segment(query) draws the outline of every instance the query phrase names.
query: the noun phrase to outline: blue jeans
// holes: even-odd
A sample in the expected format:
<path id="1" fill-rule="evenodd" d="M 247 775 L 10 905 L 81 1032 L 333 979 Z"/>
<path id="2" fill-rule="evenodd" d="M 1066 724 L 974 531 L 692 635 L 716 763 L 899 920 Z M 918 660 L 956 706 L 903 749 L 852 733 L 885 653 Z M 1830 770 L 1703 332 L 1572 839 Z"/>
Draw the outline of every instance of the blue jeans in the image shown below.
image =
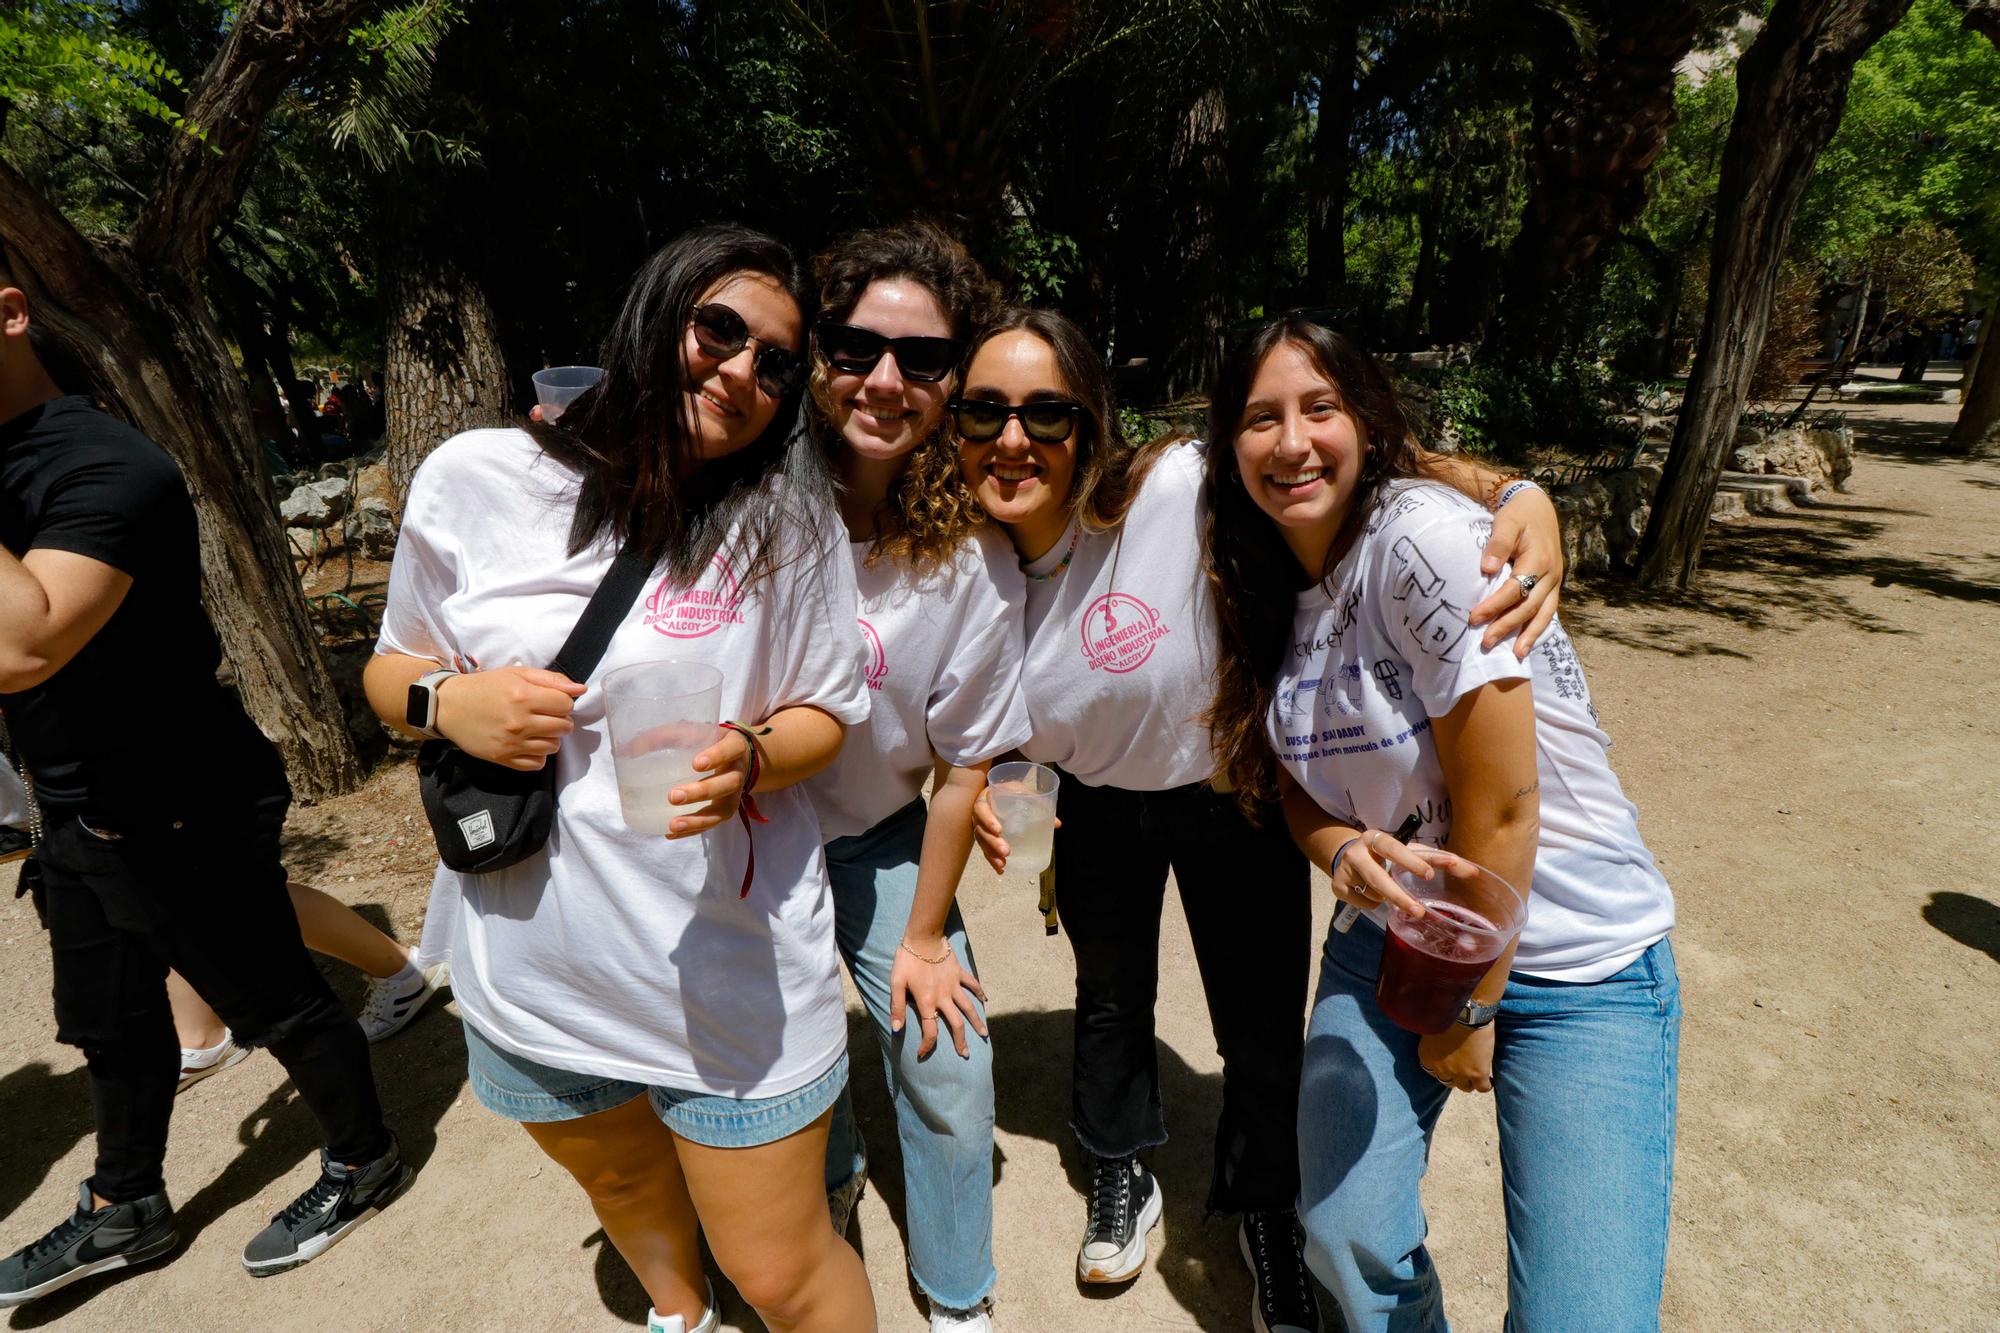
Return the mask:
<path id="1" fill-rule="evenodd" d="M 824 849 L 833 890 L 837 943 L 878 1033 L 902 1148 L 910 1265 L 919 1287 L 939 1306 L 960 1309 L 975 1307 L 991 1290 L 998 1276 L 992 1260 L 994 1097 L 990 1042 L 967 1027 L 968 1057 L 959 1057 L 941 1021 L 935 1049 L 920 1061 L 921 1030 L 916 1013 L 907 1011 L 903 1032 L 890 1032 L 890 973 L 914 903 L 927 809 L 920 799 L 861 834 L 834 840 Z M 829 1191 L 849 1179 L 863 1160 L 862 1143 L 846 1092 L 835 1106 L 825 1174 Z M 946 921 L 947 938 L 964 968 L 977 972 L 959 911 L 954 904 Z"/>
<path id="2" fill-rule="evenodd" d="M 1498 1020 L 1493 1070 L 1509 1254 L 1509 1333 L 1657 1330 L 1666 1256 L 1675 1126 L 1680 995 L 1670 944 L 1662 939 L 1621 972 L 1597 983 L 1564 983 L 1516 975 L 1509 981 Z M 1424 1246 L 1426 1223 L 1419 1196 L 1433 1131 L 1450 1092 L 1418 1065 L 1418 1037 L 1389 1022 L 1373 998 L 1383 932 L 1365 920 L 1346 935 L 1330 932 L 1308 1033 L 1300 1115 L 1301 1203 L 1308 1264 L 1338 1299 L 1346 1330 L 1447 1330 L 1440 1281 Z"/>

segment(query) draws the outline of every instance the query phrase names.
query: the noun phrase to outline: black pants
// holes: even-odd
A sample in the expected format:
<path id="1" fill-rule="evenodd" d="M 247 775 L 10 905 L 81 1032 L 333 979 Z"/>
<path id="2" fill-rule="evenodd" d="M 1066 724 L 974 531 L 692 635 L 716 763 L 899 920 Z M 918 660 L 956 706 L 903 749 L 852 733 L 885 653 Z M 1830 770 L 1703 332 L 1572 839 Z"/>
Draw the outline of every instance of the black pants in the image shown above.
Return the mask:
<path id="1" fill-rule="evenodd" d="M 353 1164 L 378 1158 L 389 1146 L 363 1034 L 321 976 L 303 945 L 279 856 L 278 843 L 288 795 L 176 822 L 117 825 L 96 818 L 52 815 L 46 840 L 37 853 L 46 884 L 59 1041 L 84 1050 L 90 1074 L 98 1145 L 92 1189 L 114 1203 L 161 1191 L 168 1124 L 179 1071 L 179 1048 L 165 986 L 166 970 L 176 969 L 230 1027 L 239 1043 L 268 1047 L 288 1072 L 325 1134 L 333 1160 Z"/>
<path id="2" fill-rule="evenodd" d="M 1077 966 L 1072 1127 L 1084 1148 L 1101 1156 L 1123 1156 L 1166 1141 L 1154 1024 L 1161 913 L 1169 868 L 1178 884 L 1224 1069 L 1223 1099 L 1208 1208 L 1213 1213 L 1291 1209 L 1298 1195 L 1297 1119 L 1312 942 L 1309 868 L 1274 812 L 1264 829 L 1250 826 L 1228 798 L 1202 784 L 1158 793 L 1088 786 L 1063 775 L 1054 856 L 1059 911 Z"/>

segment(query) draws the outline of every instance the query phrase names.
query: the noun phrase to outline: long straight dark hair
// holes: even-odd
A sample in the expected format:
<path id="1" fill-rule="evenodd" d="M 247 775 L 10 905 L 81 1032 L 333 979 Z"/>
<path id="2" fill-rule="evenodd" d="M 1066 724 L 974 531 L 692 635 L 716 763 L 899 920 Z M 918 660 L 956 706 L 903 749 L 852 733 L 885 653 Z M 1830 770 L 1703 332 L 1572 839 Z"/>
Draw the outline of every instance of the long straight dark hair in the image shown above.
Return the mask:
<path id="1" fill-rule="evenodd" d="M 1379 501 L 1385 481 L 1421 475 L 1419 455 L 1410 423 L 1386 374 L 1367 351 L 1342 333 L 1298 316 L 1272 320 L 1226 353 L 1211 400 L 1204 489 L 1206 502 L 1205 563 L 1218 616 L 1220 645 L 1215 698 L 1206 716 L 1219 760 L 1235 788 L 1239 806 L 1254 819 L 1277 798 L 1275 759 L 1265 731 L 1277 677 L 1289 650 L 1298 590 L 1329 578 Z M 1355 497 L 1320 571 L 1304 573 L 1270 517 L 1258 507 L 1237 475 L 1234 444 L 1256 375 L 1270 355 L 1285 345 L 1297 346 L 1336 390 L 1340 405 L 1361 428 L 1365 449 Z"/>
<path id="2" fill-rule="evenodd" d="M 664 565 L 676 584 L 690 586 L 707 570 L 734 524 L 740 527 L 746 563 L 735 572 L 745 588 L 772 572 L 782 560 L 778 526 L 788 518 L 816 527 L 832 509 L 831 479 L 820 451 L 798 429 L 799 391 L 786 394 L 766 431 L 745 447 L 723 458 L 703 459 L 686 419 L 684 346 L 693 311 L 704 293 L 733 273 L 756 273 L 775 279 L 799 308 L 802 331 L 811 326 L 811 293 L 802 268 L 788 247 L 769 235 L 736 225 L 713 225 L 686 232 L 669 242 L 640 269 L 600 352 L 604 377 L 572 403 L 556 424 L 531 423 L 528 429 L 545 453 L 583 475 L 569 538 L 574 553 L 610 535 Z M 786 479 L 782 497 L 773 481 L 781 471 Z"/>

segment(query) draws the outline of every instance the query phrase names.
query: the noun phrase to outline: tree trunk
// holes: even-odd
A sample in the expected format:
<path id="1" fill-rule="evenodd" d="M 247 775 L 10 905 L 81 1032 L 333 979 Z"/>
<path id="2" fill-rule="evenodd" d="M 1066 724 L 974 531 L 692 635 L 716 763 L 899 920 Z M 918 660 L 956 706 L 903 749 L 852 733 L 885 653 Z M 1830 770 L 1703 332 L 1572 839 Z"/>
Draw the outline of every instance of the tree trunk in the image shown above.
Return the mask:
<path id="1" fill-rule="evenodd" d="M 1673 442 L 1641 546 L 1638 578 L 1645 586 L 1685 588 L 1694 577 L 1715 494 L 1770 321 L 1773 296 L 1791 225 L 1817 157 L 1838 128 L 1855 62 L 1907 11 L 1911 0 L 1778 0 L 1762 30 L 1737 67 L 1738 102 L 1721 170 L 1707 312 Z"/>
<path id="2" fill-rule="evenodd" d="M 1442 177 L 1433 174 L 1419 210 L 1418 223 L 1420 244 L 1417 262 L 1413 273 L 1410 298 L 1403 317 L 1401 341 L 1406 348 L 1416 348 L 1427 326 L 1429 309 L 1438 281 L 1440 238 L 1454 182 L 1448 168 Z"/>
<path id="3" fill-rule="evenodd" d="M 1980 457 L 2000 456 L 2000 354 L 1993 350 L 2000 337 L 1982 335 L 1978 344 L 1975 361 L 1962 377 L 1962 400 L 1959 414 L 1946 446 L 1949 452 Z"/>
<path id="4" fill-rule="evenodd" d="M 1350 146 L 1355 110 L 1355 80 L 1358 55 L 1358 22 L 1352 9 L 1344 6 L 1333 21 L 1333 30 L 1318 82 L 1320 89 L 1314 138 L 1307 225 L 1307 284 L 1314 300 L 1333 302 L 1345 286 L 1345 227 L 1349 187 Z"/>
<path id="5" fill-rule="evenodd" d="M 400 506 L 419 463 L 444 440 L 465 430 L 507 424 L 512 418 L 508 374 L 493 312 L 482 287 L 450 257 L 427 249 L 404 249 L 389 276 L 388 324 L 385 336 L 385 405 L 387 413 L 387 461 L 392 488 Z"/>
<path id="6" fill-rule="evenodd" d="M 1230 198 L 1227 147 L 1228 111 L 1223 89 L 1210 87 L 1182 112 L 1169 160 L 1163 206 L 1168 209 L 1168 254 L 1177 273 L 1155 296 L 1153 308 L 1172 332 L 1163 388 L 1169 399 L 1206 388 L 1219 364 L 1220 349 L 1215 333 L 1227 316 L 1225 263 L 1225 210 Z"/>
<path id="7" fill-rule="evenodd" d="M 1542 318 L 1556 303 L 1555 294 L 1579 274 L 1597 265 L 1602 247 L 1641 213 L 1646 201 L 1645 180 L 1676 120 L 1675 69 L 1689 52 L 1700 26 L 1700 5 L 1683 3 L 1605 5 L 1600 21 L 1606 29 L 1593 50 L 1553 77 L 1537 106 L 1538 134 L 1528 149 L 1530 193 L 1508 261 L 1501 301 L 1502 346 L 1553 356 Z"/>
<path id="8" fill-rule="evenodd" d="M 161 445 L 182 469 L 197 512 L 205 602 L 243 702 L 256 723 L 280 747 L 297 795 L 308 801 L 349 790 L 361 780 L 358 757 L 298 585 L 270 494 L 266 464 L 250 430 L 246 393 L 213 323 L 201 281 L 216 230 L 236 208 L 268 114 L 308 56 L 332 44 L 367 7 L 367 0 L 245 0 L 215 56 L 191 89 L 184 112 L 192 134 L 174 136 L 155 191 L 139 206 L 129 237 L 87 242 L 50 202 L 0 158 L 0 264 L 28 294 L 51 329 L 82 355 L 133 425 Z"/>
<path id="9" fill-rule="evenodd" d="M 250 431 L 248 400 L 199 289 L 159 280 L 144 282 L 119 250 L 98 250 L 86 271 L 50 271 L 16 248 L 0 261 L 0 271 L 29 294 L 33 314 L 87 358 L 90 369 L 134 427 L 164 447 L 183 471 L 197 514 L 204 600 L 241 699 L 260 729 L 280 747 L 296 794 L 309 801 L 353 789 L 362 777 L 341 700 L 325 667 L 270 494 L 268 467 Z"/>

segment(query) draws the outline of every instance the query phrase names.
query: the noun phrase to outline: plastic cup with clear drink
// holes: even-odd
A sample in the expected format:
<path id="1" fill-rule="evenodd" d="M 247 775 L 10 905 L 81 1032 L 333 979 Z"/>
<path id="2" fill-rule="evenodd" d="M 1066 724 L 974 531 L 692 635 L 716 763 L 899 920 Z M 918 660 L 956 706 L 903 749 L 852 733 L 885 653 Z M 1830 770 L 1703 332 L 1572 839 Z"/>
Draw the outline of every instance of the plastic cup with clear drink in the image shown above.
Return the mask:
<path id="1" fill-rule="evenodd" d="M 623 821 L 635 833 L 665 835 L 677 812 L 670 800 L 672 788 L 712 776 L 694 771 L 692 761 L 719 737 L 721 672 L 706 664 L 666 660 L 635 664 L 606 673 L 602 683 Z"/>
<path id="2" fill-rule="evenodd" d="M 1007 870 L 1038 877 L 1048 867 L 1052 858 L 1059 778 L 1052 769 L 1035 763 L 1013 762 L 993 766 L 988 775 L 989 801 L 1002 826 L 1002 834 L 1009 846 Z"/>
<path id="3" fill-rule="evenodd" d="M 1385 930 L 1376 996 L 1384 1015 L 1408 1031 L 1431 1034 L 1448 1031 L 1481 979 L 1522 930 L 1527 920 L 1527 902 L 1506 880 L 1472 861 L 1435 848 L 1412 846 L 1436 871 L 1430 880 L 1393 862 L 1386 867 L 1395 882 L 1427 909 L 1424 918 L 1414 918 L 1383 902 L 1364 913 Z"/>
<path id="4" fill-rule="evenodd" d="M 532 380 L 541 409 L 540 420 L 546 423 L 556 420 L 574 399 L 601 379 L 604 373 L 602 368 L 590 366 L 547 367 L 534 373 Z"/>

